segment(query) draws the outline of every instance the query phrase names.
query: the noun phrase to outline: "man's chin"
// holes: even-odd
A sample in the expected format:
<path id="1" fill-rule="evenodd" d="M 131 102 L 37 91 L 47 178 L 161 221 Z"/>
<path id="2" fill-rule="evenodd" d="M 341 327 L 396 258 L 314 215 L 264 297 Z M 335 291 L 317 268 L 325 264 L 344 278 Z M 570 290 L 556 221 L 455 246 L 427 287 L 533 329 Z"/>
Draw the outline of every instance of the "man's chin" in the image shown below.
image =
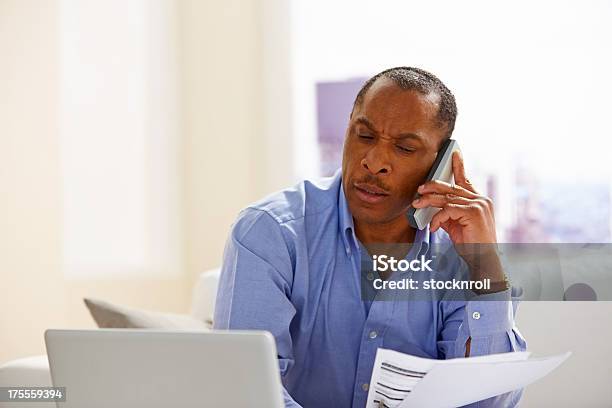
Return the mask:
<path id="1" fill-rule="evenodd" d="M 381 224 L 388 223 L 392 221 L 397 218 L 397 214 L 391 214 L 389 211 L 382 208 L 370 207 L 358 206 L 352 213 L 354 220 L 358 222 L 369 224 Z"/>
<path id="2" fill-rule="evenodd" d="M 392 196 L 385 197 L 386 199 L 380 202 L 370 203 L 362 200 L 354 194 L 347 194 L 347 202 L 352 215 L 356 222 L 360 222 L 370 224 L 381 224 L 390 223 L 396 220 L 400 217 L 404 217 L 408 207 L 398 206 Z"/>

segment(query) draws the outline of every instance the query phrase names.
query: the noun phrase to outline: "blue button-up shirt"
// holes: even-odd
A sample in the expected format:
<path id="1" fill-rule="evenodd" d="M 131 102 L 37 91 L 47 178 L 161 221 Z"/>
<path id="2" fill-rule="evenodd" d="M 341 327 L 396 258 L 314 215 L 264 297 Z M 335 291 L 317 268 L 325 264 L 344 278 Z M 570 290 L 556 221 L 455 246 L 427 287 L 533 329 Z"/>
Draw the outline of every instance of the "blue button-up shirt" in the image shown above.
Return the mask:
<path id="1" fill-rule="evenodd" d="M 248 329 L 267 330 L 275 336 L 286 407 L 364 407 L 377 347 L 382 347 L 426 358 L 445 359 L 465 356 L 467 339 L 471 337 L 470 356 L 525 350 L 527 345 L 514 324 L 516 302 L 511 301 L 509 291 L 481 296 L 468 301 L 366 301 L 362 299 L 360 262 L 363 251 L 354 231 L 353 220 L 343 192 L 341 173 L 319 182 L 305 181 L 292 188 L 274 194 L 250 206 L 241 212 L 231 231 L 225 250 L 214 318 L 214 327 L 218 329 Z M 417 232 L 410 256 L 426 253 L 432 243 L 450 242 L 447 234 L 441 229 L 432 234 L 428 228 Z M 521 395 L 520 390 L 473 404 L 473 406 L 516 406 Z M 454 262 L 447 262 L 445 267 L 452 272 L 461 262 L 457 256 Z M 503 299 L 499 301 L 485 300 L 485 296 Z"/>

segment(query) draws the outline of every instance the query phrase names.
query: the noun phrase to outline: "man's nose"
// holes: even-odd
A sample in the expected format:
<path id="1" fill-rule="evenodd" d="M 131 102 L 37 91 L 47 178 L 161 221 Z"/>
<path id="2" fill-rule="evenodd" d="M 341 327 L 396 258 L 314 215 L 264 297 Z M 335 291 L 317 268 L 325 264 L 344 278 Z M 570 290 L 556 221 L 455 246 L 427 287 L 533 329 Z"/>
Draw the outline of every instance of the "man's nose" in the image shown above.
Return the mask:
<path id="1" fill-rule="evenodd" d="M 376 175 L 381 174 L 387 174 L 391 173 L 392 169 L 391 165 L 388 159 L 387 155 L 380 146 L 376 146 L 369 150 L 361 162 L 362 167 L 371 173 Z"/>

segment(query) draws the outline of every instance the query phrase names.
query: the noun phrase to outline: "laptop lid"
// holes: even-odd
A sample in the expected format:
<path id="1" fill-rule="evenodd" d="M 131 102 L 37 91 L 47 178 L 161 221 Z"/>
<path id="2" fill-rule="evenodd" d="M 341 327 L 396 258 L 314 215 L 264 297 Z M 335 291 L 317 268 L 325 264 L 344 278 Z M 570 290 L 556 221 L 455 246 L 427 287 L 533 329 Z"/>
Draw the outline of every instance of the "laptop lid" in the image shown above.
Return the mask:
<path id="1" fill-rule="evenodd" d="M 80 407 L 193 407 L 283 407 L 282 390 L 274 338 L 270 333 L 261 331 L 222 331 L 200 332 L 122 329 L 97 329 L 93 330 L 46 330 L 45 339 L 53 384 L 57 387 L 66 387 L 66 401 L 57 403 L 59 407 L 73 408 Z"/>

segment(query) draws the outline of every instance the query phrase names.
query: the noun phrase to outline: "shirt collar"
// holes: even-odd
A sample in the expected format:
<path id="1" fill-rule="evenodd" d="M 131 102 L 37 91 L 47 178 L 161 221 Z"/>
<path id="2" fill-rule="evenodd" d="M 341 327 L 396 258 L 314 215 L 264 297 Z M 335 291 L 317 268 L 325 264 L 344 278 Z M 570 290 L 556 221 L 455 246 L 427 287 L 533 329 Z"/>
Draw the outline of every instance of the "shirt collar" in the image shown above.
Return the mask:
<path id="1" fill-rule="evenodd" d="M 417 230 L 415 237 L 414 243 L 419 245 L 418 255 L 424 255 L 429 249 L 431 240 L 430 227 L 428 223 L 423 230 Z"/>
<path id="2" fill-rule="evenodd" d="M 357 250 L 359 247 L 359 243 L 355 234 L 353 218 L 348 206 L 343 187 L 343 182 L 341 182 L 340 186 L 338 208 L 339 206 L 339 226 L 346 252 L 350 255 L 351 250 Z M 429 224 L 422 230 L 417 230 L 414 241 L 414 245 L 417 245 L 419 249 L 416 255 L 423 255 L 429 250 L 431 237 Z"/>
<path id="3" fill-rule="evenodd" d="M 354 232 L 354 225 L 353 218 L 348 206 L 344 192 L 342 181 L 340 184 L 339 201 L 339 225 L 346 252 L 350 255 L 351 249 L 355 250 L 359 248 L 358 242 Z"/>

